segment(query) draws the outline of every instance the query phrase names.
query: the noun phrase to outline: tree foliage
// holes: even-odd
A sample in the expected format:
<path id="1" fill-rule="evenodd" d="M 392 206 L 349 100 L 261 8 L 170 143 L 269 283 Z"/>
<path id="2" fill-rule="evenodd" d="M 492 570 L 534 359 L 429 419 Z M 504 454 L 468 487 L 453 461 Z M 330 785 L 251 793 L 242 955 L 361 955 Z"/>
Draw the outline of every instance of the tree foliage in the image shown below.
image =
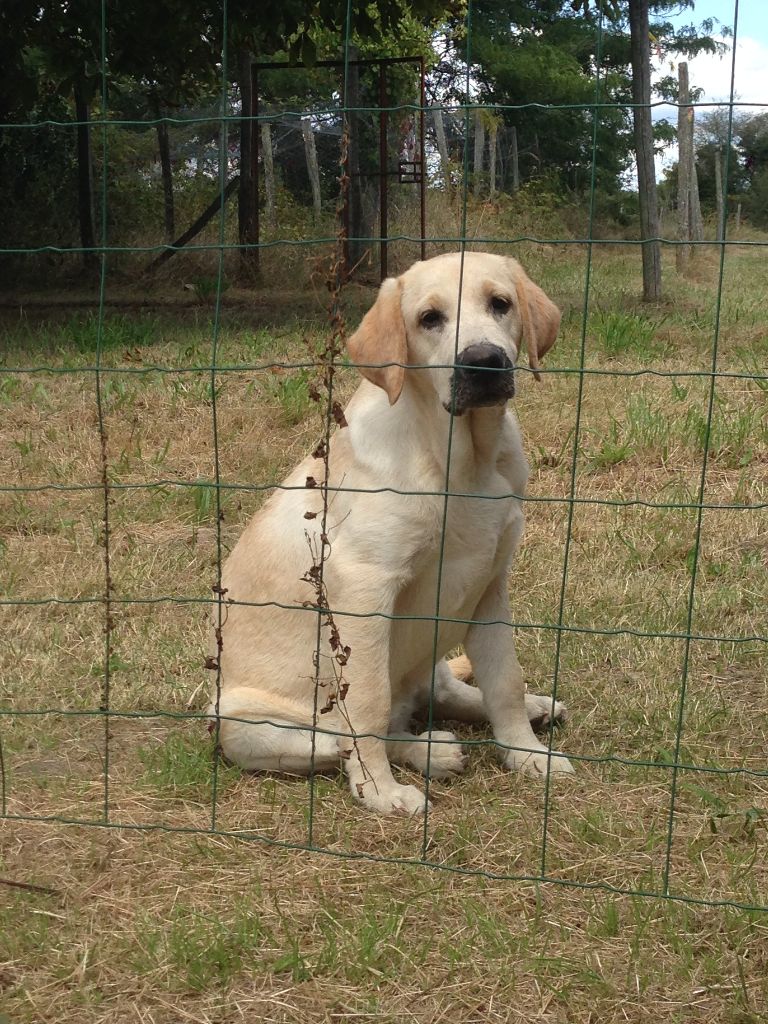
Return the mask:
<path id="1" fill-rule="evenodd" d="M 129 193 L 124 183 L 131 174 L 136 198 L 157 173 L 157 140 L 149 126 L 166 116 L 190 123 L 173 129 L 175 157 L 200 178 L 215 168 L 221 125 L 217 118 L 224 98 L 232 163 L 238 166 L 243 57 L 302 61 L 307 69 L 262 78 L 262 104 L 326 107 L 334 90 L 327 75 L 316 74 L 311 67 L 319 58 L 342 57 L 346 35 L 361 57 L 397 56 L 420 51 L 427 59 L 431 101 L 490 104 L 501 147 L 514 127 L 518 144 L 520 179 L 541 179 L 548 191 L 578 199 L 589 194 L 593 177 L 602 196 L 615 196 L 617 209 L 627 189 L 633 157 L 631 52 L 625 0 L 473 0 L 471 25 L 463 0 L 383 0 L 375 5 L 359 0 L 284 1 L 275 5 L 229 0 L 225 26 L 220 2 L 205 0 L 104 0 L 102 26 L 102 0 L 3 0 L 0 10 L 0 122 L 41 127 L 0 129 L 0 216 L 12 244 L 74 243 L 78 212 L 77 189 L 88 177 L 79 166 L 74 132 L 65 126 L 75 119 L 75 92 L 91 116 L 136 122 L 132 140 L 109 136 L 115 156 L 107 171 L 113 198 Z M 651 0 L 652 57 L 656 62 L 714 47 L 711 23 L 674 30 L 668 16 L 673 11 L 693 7 L 693 0 Z M 730 180 L 753 189 L 765 163 L 765 131 L 756 123 L 739 138 Z M 415 97 L 413 73 L 399 68 L 388 81 L 389 101 L 411 103 Z M 655 125 L 657 146 L 671 137 L 673 129 L 664 123 Z M 378 92 L 363 82 L 362 97 L 370 107 L 378 103 Z M 333 155 L 328 149 L 326 182 L 334 183 Z M 464 61 L 468 51 L 472 57 L 468 81 Z M 23 212 L 35 208 L 35 220 Z"/>
<path id="2" fill-rule="evenodd" d="M 547 169 L 558 177 L 559 188 L 580 194 L 592 186 L 593 104 L 600 104 L 595 127 L 595 181 L 602 192 L 615 193 L 622 189 L 634 159 L 631 52 L 627 0 L 599 3 L 591 0 L 475 0 L 470 34 L 460 21 L 453 25 L 452 50 L 439 64 L 435 78 L 437 95 L 454 100 L 472 100 L 499 105 L 505 125 L 516 128 L 521 148 L 521 169 L 526 177 Z M 671 12 L 693 7 L 693 0 L 654 0 L 649 5 L 651 21 L 650 34 L 654 61 L 661 64 L 675 54 L 686 56 L 716 48 L 711 22 L 676 29 L 666 16 Z M 674 137 L 674 129 L 664 120 L 654 126 L 656 142 L 662 146 Z M 469 97 L 460 60 L 470 51 L 473 65 Z"/>
<path id="3" fill-rule="evenodd" d="M 741 203 L 744 214 L 757 227 L 768 227 L 768 114 L 749 111 L 731 110 L 727 105 L 698 113 L 695 132 L 697 173 L 702 207 L 711 214 L 716 208 L 716 180 L 715 162 L 719 160 L 723 185 L 732 204 Z M 669 205 L 674 204 L 677 191 L 677 163 L 665 170 L 663 193 Z"/>

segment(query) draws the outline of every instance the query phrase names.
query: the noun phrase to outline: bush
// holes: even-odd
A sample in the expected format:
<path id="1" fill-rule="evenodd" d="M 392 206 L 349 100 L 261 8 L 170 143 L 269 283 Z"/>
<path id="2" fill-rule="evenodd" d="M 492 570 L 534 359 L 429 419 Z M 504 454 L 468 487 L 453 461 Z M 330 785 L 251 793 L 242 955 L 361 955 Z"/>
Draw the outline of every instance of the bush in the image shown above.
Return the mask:
<path id="1" fill-rule="evenodd" d="M 768 228 L 768 166 L 754 175 L 751 187 L 743 196 L 743 209 L 745 217 L 757 228 Z"/>

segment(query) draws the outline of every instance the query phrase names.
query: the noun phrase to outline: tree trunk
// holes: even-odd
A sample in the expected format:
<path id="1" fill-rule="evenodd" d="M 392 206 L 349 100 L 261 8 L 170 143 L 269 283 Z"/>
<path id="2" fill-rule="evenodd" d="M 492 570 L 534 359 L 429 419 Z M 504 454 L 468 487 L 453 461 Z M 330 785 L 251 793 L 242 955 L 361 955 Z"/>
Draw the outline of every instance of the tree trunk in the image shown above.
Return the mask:
<path id="1" fill-rule="evenodd" d="M 480 194 L 483 170 L 483 160 L 485 144 L 485 127 L 482 115 L 482 111 L 476 110 L 475 115 L 474 162 L 473 160 L 474 183 L 474 193 L 476 197 Z"/>
<path id="2" fill-rule="evenodd" d="M 692 250 L 689 244 L 691 237 L 691 214 L 690 210 L 691 192 L 691 178 L 693 142 L 693 109 L 689 104 L 688 66 L 686 62 L 681 62 L 678 66 L 679 89 L 678 100 L 678 197 L 677 201 L 679 241 L 676 251 L 676 267 L 679 273 L 685 273 L 691 260 Z"/>
<path id="3" fill-rule="evenodd" d="M 634 106 L 634 135 L 637 164 L 642 246 L 643 286 L 643 297 L 645 301 L 659 301 L 661 297 L 661 254 L 659 240 L 659 219 L 654 160 L 652 121 L 651 117 L 650 44 L 648 0 L 628 0 L 632 66 L 632 95 Z"/>
<path id="4" fill-rule="evenodd" d="M 254 104 L 251 69 L 252 55 L 246 50 L 240 50 L 237 55 L 238 83 L 241 100 L 241 118 L 239 123 L 240 145 L 240 169 L 238 195 L 238 239 L 241 246 L 253 246 L 257 243 L 255 200 L 253 186 L 253 160 Z M 255 270 L 256 252 L 255 248 L 240 248 L 240 261 L 241 269 L 250 275 Z"/>
<path id="5" fill-rule="evenodd" d="M 167 122 L 159 120 L 163 115 L 159 104 L 155 99 L 154 104 L 155 117 L 158 121 L 156 128 L 161 170 L 164 206 L 164 218 L 165 240 L 170 244 L 173 240 L 175 233 L 175 218 L 173 180 L 168 129 Z"/>
<path id="6" fill-rule="evenodd" d="M 313 199 L 313 206 L 315 218 L 319 218 L 321 213 L 321 200 L 320 177 L 314 135 L 309 117 L 304 117 L 301 121 L 308 172 L 310 180 Z"/>
<path id="7" fill-rule="evenodd" d="M 96 253 L 92 251 L 95 247 L 95 238 L 93 200 L 93 171 L 89 117 L 89 109 L 81 83 L 77 82 L 74 89 L 75 113 L 77 124 L 77 169 L 78 209 L 81 245 L 86 250 L 83 254 L 83 263 L 86 270 L 91 271 L 96 269 L 98 265 Z"/>
<path id="8" fill-rule="evenodd" d="M 265 213 L 268 226 L 273 228 L 275 221 L 275 178 L 270 123 L 263 120 L 260 125 L 261 145 L 261 150 L 264 172 L 265 204 Z"/>
<path id="9" fill-rule="evenodd" d="M 441 168 L 445 188 L 449 189 L 451 184 L 450 171 L 450 161 L 448 148 L 445 134 L 442 109 L 438 107 L 433 107 L 432 112 L 437 146 L 440 158 Z"/>

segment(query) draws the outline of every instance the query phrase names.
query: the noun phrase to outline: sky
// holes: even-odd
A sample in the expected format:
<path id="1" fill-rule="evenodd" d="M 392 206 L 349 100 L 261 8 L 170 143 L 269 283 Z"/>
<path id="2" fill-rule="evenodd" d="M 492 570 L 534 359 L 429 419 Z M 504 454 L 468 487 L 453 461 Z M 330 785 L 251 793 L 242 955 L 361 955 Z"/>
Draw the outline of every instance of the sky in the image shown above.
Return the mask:
<path id="1" fill-rule="evenodd" d="M 734 100 L 752 104 L 768 103 L 768 12 L 766 0 L 738 0 L 738 15 Z M 732 38 L 721 35 L 723 25 L 733 30 L 736 0 L 696 0 L 694 11 L 688 10 L 673 20 L 676 24 L 699 24 L 706 18 L 716 19 L 712 34 L 726 43 L 728 50 L 724 56 L 700 55 L 689 61 L 689 75 L 691 86 L 705 89 L 704 101 L 728 101 L 730 96 L 733 46 Z"/>
<path id="2" fill-rule="evenodd" d="M 738 15 L 733 100 L 747 105 L 756 112 L 762 109 L 768 112 L 768 3 L 764 0 L 738 0 Z M 728 103 L 730 99 L 733 56 L 733 37 L 723 31 L 723 27 L 733 31 L 735 0 L 696 0 L 694 9 L 668 19 L 678 25 L 699 24 L 707 18 L 715 20 L 712 31 L 713 37 L 723 42 L 728 49 L 721 55 L 702 54 L 688 60 L 690 87 L 703 89 L 703 95 L 698 102 Z M 677 147 L 674 143 L 656 158 L 657 176 L 661 178 L 663 170 L 677 161 Z M 677 126 L 677 108 L 660 106 L 655 108 L 654 118 L 665 118 Z M 681 58 L 677 58 L 656 69 L 656 78 L 677 73 L 677 62 Z"/>

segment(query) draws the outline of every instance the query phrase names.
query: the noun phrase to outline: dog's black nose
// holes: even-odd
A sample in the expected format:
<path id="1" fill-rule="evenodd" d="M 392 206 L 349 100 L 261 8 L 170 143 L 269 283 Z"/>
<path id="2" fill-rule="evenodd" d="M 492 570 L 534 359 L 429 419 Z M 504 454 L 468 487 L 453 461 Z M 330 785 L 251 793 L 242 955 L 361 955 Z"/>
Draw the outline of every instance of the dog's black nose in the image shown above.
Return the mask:
<path id="1" fill-rule="evenodd" d="M 514 365 L 500 346 L 484 341 L 469 345 L 457 354 L 452 379 L 452 393 L 450 402 L 444 402 L 444 407 L 454 415 L 459 416 L 469 409 L 505 404 L 515 394 L 514 377 Z"/>
<path id="2" fill-rule="evenodd" d="M 470 345 L 461 351 L 456 358 L 456 366 L 471 370 L 476 368 L 481 369 L 503 370 L 508 369 L 513 365 L 502 348 L 491 343 L 484 342 Z"/>

